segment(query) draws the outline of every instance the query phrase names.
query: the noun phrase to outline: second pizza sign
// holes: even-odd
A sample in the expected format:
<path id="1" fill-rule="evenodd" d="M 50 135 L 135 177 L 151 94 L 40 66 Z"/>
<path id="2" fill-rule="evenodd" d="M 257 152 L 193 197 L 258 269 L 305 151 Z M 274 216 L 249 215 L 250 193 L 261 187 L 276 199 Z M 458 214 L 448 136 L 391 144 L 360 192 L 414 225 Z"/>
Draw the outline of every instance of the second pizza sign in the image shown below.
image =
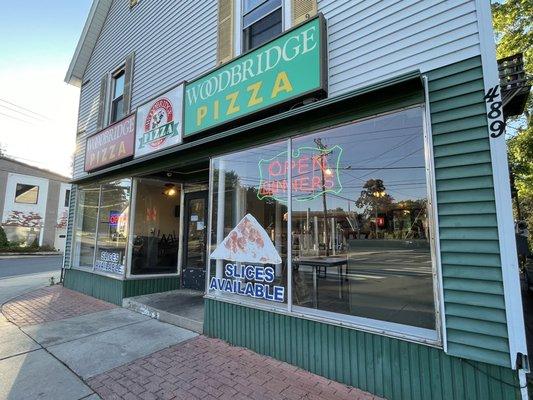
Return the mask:
<path id="1" fill-rule="evenodd" d="M 135 157 L 139 157 L 173 146 L 182 143 L 182 118 L 183 96 L 183 84 L 180 84 L 167 92 L 138 107 L 137 112 L 137 118 L 135 134 Z"/>

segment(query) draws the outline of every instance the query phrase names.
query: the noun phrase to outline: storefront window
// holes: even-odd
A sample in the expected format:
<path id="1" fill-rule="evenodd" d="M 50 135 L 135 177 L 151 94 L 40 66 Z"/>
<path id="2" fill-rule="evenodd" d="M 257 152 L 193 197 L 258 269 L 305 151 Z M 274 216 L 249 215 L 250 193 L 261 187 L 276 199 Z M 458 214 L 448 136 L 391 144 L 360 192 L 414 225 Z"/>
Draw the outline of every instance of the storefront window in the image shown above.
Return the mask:
<path id="1" fill-rule="evenodd" d="M 257 282 L 257 270 L 242 270 L 249 265 L 262 266 L 260 251 L 252 257 L 255 241 L 239 234 L 245 232 L 252 236 L 250 227 L 265 233 L 282 261 L 275 265 L 275 280 L 269 285 L 282 287 L 286 296 L 287 262 L 287 220 L 291 221 L 291 243 L 292 307 L 300 312 L 360 324 L 366 321 L 382 321 L 393 329 L 401 329 L 399 324 L 435 331 L 436 327 L 432 255 L 431 251 L 422 107 L 416 107 L 291 139 L 291 156 L 289 161 L 287 141 L 216 158 L 212 161 L 213 175 L 210 294 L 221 296 L 239 296 L 248 282 Z M 291 209 L 287 209 L 289 188 Z M 247 254 L 240 257 L 239 250 Z"/>
<path id="2" fill-rule="evenodd" d="M 292 231 L 293 237 L 293 304 L 311 309 L 396 323 L 435 330 L 435 311 L 429 234 L 422 109 L 414 108 L 293 139 Z"/>
<path id="3" fill-rule="evenodd" d="M 123 274 L 125 266 L 127 237 L 128 233 L 129 209 L 130 191 L 131 181 L 126 179 L 102 184 L 101 189 L 100 207 L 98 221 L 98 237 L 94 270 L 117 274 Z"/>
<path id="4" fill-rule="evenodd" d="M 94 253 L 96 241 L 96 233 L 98 209 L 100 190 L 99 186 L 94 187 L 79 187 L 77 193 L 77 206 L 75 219 L 76 223 L 75 227 L 73 240 L 74 244 L 73 258 L 73 265 L 80 267 L 84 267 L 93 268 Z"/>
<path id="5" fill-rule="evenodd" d="M 282 170 L 286 167 L 287 149 L 287 142 L 285 141 L 216 158 L 212 162 L 212 222 L 210 258 L 211 262 L 209 293 L 219 296 L 227 296 L 240 300 L 283 303 L 287 301 L 287 205 L 288 195 L 286 179 L 282 179 Z M 269 167 L 277 176 L 276 187 L 265 183 Z M 272 196 L 272 190 L 276 191 L 276 196 Z"/>
<path id="6" fill-rule="evenodd" d="M 132 242 L 132 252 L 131 273 L 135 275 L 173 273 L 177 273 L 179 240 L 180 212 L 181 184 L 152 179 L 136 179 L 136 193 L 134 227 L 134 236 Z"/>

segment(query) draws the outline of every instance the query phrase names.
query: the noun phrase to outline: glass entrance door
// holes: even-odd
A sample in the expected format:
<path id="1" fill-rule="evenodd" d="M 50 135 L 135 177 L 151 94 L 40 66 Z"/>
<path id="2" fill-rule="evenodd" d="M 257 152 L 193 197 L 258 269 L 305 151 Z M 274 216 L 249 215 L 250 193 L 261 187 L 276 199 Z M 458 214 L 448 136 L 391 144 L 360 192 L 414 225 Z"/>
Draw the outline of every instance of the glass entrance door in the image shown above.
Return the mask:
<path id="1" fill-rule="evenodd" d="M 184 248 L 184 255 L 182 267 L 182 287 L 195 290 L 205 290 L 205 280 L 207 232 L 207 213 L 208 191 L 200 191 L 202 192 L 186 193 L 185 195 Z"/>

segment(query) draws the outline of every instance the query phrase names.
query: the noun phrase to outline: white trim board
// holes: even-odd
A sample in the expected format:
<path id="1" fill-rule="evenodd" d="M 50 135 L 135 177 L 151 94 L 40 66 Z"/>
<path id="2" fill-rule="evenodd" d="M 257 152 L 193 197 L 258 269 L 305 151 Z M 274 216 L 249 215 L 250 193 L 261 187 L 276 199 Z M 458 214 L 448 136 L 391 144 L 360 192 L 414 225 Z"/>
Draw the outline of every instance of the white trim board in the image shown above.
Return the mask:
<path id="1" fill-rule="evenodd" d="M 517 369 L 516 360 L 519 352 L 527 357 L 527 352 L 520 284 L 511 197 L 509 173 L 507 158 L 507 149 L 505 139 L 505 133 L 496 138 L 489 137 L 493 176 L 499 242 L 506 314 L 510 354 L 510 368 Z M 492 25 L 491 11 L 489 2 L 482 0 L 476 0 L 476 6 L 480 40 L 481 54 L 485 93 L 494 86 L 498 86 L 498 92 L 497 101 L 501 101 L 498 70 L 496 58 L 496 50 Z M 491 111 L 488 103 L 486 103 L 487 112 Z M 503 112 L 497 119 L 502 120 Z"/>

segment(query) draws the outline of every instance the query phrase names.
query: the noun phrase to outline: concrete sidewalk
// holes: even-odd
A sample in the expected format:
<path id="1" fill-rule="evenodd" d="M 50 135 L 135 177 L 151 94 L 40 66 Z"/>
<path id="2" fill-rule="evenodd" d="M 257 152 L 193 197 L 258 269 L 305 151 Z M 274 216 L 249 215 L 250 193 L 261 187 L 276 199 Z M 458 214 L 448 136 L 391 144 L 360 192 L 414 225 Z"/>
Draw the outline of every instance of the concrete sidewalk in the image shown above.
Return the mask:
<path id="1" fill-rule="evenodd" d="M 195 333 L 170 325 L 58 286 L 36 290 L 11 300 L 2 306 L 2 316 L 0 320 L 0 392 L 0 400 L 25 400 L 30 399 L 57 400 L 100 399 L 86 383 L 87 379 L 134 360 L 196 336 Z"/>
<path id="2" fill-rule="evenodd" d="M 353 400 L 374 399 L 372 395 L 310 373 L 288 364 L 255 353 L 249 350 L 231 346 L 220 340 L 206 338 L 195 333 L 57 286 L 35 290 L 13 299 L 3 305 L 0 323 L 0 400 L 39 399 L 49 400 L 114 399 L 132 400 L 139 399 L 205 399 L 209 400 L 270 399 L 288 400 L 309 399 Z"/>

